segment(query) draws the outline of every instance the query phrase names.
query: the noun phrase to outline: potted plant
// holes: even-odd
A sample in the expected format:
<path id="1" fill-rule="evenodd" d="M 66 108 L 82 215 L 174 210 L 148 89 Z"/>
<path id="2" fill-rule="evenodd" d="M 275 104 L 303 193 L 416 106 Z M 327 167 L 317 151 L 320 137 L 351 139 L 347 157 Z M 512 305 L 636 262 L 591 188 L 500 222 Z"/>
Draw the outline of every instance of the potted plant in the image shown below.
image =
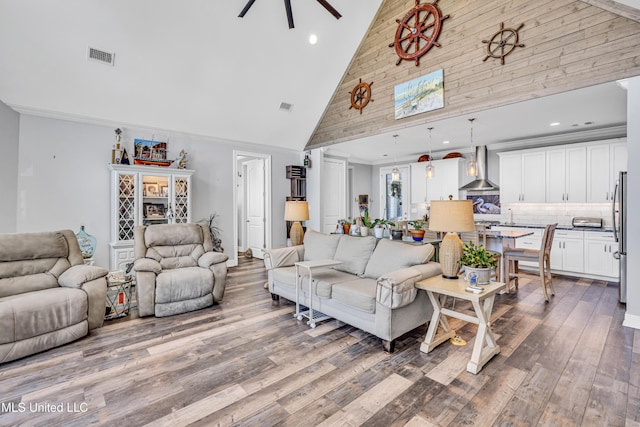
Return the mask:
<path id="1" fill-rule="evenodd" d="M 369 229 L 373 227 L 373 222 L 370 220 L 368 210 L 365 210 L 363 215 L 359 219 L 359 225 L 360 233 L 363 237 L 368 235 Z"/>
<path id="2" fill-rule="evenodd" d="M 345 219 L 339 221 L 341 222 L 343 228 L 344 234 L 348 235 L 350 234 L 351 222 L 350 220 L 343 220 Z"/>
<path id="3" fill-rule="evenodd" d="M 374 237 L 379 238 L 383 238 L 385 229 L 391 226 L 395 226 L 395 223 L 387 219 L 376 218 L 373 222 Z"/>
<path id="4" fill-rule="evenodd" d="M 422 241 L 424 237 L 425 231 L 423 228 L 427 225 L 427 221 L 423 219 L 419 219 L 407 222 L 414 228 L 409 230 L 411 234 L 414 241 Z"/>
<path id="5" fill-rule="evenodd" d="M 469 275 L 474 272 L 477 276 L 477 284 L 485 284 L 489 283 L 491 270 L 497 267 L 497 261 L 496 254 L 485 249 L 483 245 L 476 245 L 471 241 L 463 246 L 462 256 L 460 260 L 460 264 L 464 269 L 465 275 L 465 279 L 469 281 Z"/>

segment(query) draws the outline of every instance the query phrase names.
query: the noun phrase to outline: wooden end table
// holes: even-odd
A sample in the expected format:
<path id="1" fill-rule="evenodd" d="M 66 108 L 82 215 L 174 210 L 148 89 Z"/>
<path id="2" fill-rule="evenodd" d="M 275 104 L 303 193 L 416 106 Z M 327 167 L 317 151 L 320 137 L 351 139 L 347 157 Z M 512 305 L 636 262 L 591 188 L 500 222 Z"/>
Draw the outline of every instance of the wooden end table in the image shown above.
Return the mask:
<path id="1" fill-rule="evenodd" d="M 308 320 L 307 324 L 314 328 L 316 327 L 316 322 L 328 319 L 330 317 L 318 312 L 314 313 L 312 299 L 312 293 L 313 271 L 314 269 L 330 267 L 341 264 L 343 262 L 329 259 L 325 259 L 321 260 L 318 260 L 295 262 L 295 273 L 296 279 L 295 283 L 296 289 L 296 308 L 294 316 L 300 321 L 305 316 Z M 299 296 L 300 288 L 300 279 L 299 268 L 304 268 L 308 270 L 309 274 L 309 288 L 308 292 L 309 298 L 308 310 L 300 311 L 300 300 Z"/>
<path id="2" fill-rule="evenodd" d="M 416 288 L 425 290 L 434 308 L 433 314 L 424 341 L 421 345 L 420 351 L 428 353 L 440 344 L 456 335 L 455 331 L 450 328 L 445 316 L 449 316 L 478 325 L 475 342 L 470 361 L 467 365 L 467 371 L 476 375 L 494 355 L 499 353 L 500 349 L 491 330 L 491 314 L 496 293 L 506 287 L 506 283 L 496 282 L 479 286 L 484 289 L 482 293 L 477 294 L 464 291 L 470 284 L 463 279 L 446 279 L 440 275 L 416 282 Z M 461 300 L 471 301 L 475 312 L 462 312 L 442 307 L 449 296 Z M 439 336 L 437 334 L 439 324 L 443 331 Z"/>

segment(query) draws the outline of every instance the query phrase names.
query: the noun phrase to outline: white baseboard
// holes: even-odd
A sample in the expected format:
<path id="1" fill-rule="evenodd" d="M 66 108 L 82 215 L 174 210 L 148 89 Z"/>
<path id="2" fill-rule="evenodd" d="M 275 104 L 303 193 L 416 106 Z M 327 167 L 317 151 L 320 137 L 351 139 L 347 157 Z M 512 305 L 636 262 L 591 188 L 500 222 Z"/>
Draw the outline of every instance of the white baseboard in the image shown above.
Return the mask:
<path id="1" fill-rule="evenodd" d="M 628 314 L 630 313 L 625 313 L 625 315 L 622 326 L 630 327 L 636 329 L 640 329 L 640 316 L 634 315 Z"/>

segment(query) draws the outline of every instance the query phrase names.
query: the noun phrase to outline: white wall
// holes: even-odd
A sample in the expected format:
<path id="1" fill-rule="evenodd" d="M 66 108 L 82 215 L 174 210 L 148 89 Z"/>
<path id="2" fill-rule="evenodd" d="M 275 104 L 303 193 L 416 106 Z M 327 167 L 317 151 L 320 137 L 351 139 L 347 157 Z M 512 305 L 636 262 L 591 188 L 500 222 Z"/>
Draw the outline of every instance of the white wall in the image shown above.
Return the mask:
<path id="1" fill-rule="evenodd" d="M 640 186 L 640 123 L 638 119 L 640 115 L 640 76 L 628 79 L 627 110 L 627 119 L 628 181 L 627 208 L 628 212 L 627 253 L 627 276 L 628 280 L 627 299 L 627 309 L 624 324 L 640 330 L 640 238 L 640 221 L 635 213 L 640 212 L 640 198 L 637 197 Z"/>
<path id="2" fill-rule="evenodd" d="M 357 199 L 359 195 L 366 194 L 370 198 L 373 196 L 372 191 L 372 179 L 373 167 L 370 165 L 366 165 L 354 163 L 350 163 L 348 167 L 353 167 L 353 191 L 351 203 L 350 203 L 353 208 L 353 212 L 350 212 L 349 215 L 352 219 L 359 215 L 358 203 Z"/>
<path id="3" fill-rule="evenodd" d="M 0 233 L 11 233 L 16 231 L 17 222 L 16 215 L 18 169 L 19 147 L 19 114 L 0 101 L 0 157 L 2 164 L 0 168 L 0 212 Z"/>
<path id="4" fill-rule="evenodd" d="M 110 175 L 107 167 L 114 139 L 114 127 L 86 124 L 21 114 L 20 123 L 17 200 L 17 232 L 43 231 L 68 228 L 77 232 L 82 225 L 99 240 L 95 256 L 96 265 L 108 267 L 109 254 L 108 249 L 110 222 Z M 208 218 L 211 213 L 218 213 L 218 225 L 223 231 L 223 248 L 233 259 L 233 218 L 237 211 L 233 203 L 233 150 L 237 149 L 272 155 L 273 246 L 285 246 L 284 201 L 289 192 L 289 182 L 285 176 L 285 165 L 300 163 L 300 153 L 260 146 L 208 139 L 174 133 L 165 136 L 155 133 L 156 140 L 168 136 L 169 158 L 174 158 L 182 148 L 188 153 L 188 168 L 196 171 L 193 177 L 192 216 L 194 221 Z M 131 155 L 134 138 L 152 139 L 153 134 L 149 131 L 126 128 L 121 143 Z"/>

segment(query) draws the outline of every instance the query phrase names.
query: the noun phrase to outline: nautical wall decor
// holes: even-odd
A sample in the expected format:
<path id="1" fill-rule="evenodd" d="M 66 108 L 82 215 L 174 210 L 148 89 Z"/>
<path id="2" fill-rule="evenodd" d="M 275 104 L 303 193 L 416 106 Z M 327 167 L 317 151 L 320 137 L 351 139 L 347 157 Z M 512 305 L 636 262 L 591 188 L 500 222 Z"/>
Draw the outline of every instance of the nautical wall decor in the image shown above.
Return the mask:
<path id="1" fill-rule="evenodd" d="M 373 84 L 373 82 L 370 83 L 362 82 L 362 79 L 360 78 L 358 83 L 350 93 L 350 99 L 351 105 L 348 109 L 354 108 L 360 111 L 360 114 L 362 114 L 362 110 L 370 101 L 374 101 L 371 96 L 371 87 Z"/>
<path id="2" fill-rule="evenodd" d="M 525 47 L 525 45 L 519 42 L 519 30 L 524 26 L 524 22 L 517 28 L 504 28 L 504 22 L 501 22 L 499 31 L 494 34 L 490 40 L 483 40 L 482 42 L 486 44 L 487 55 L 483 60 L 483 62 L 490 58 L 500 59 L 502 66 L 505 62 L 505 57 L 515 50 L 516 47 Z"/>
<path id="3" fill-rule="evenodd" d="M 393 43 L 389 44 L 389 47 L 394 47 L 399 58 L 396 63 L 398 66 L 403 60 L 414 61 L 418 67 L 420 58 L 424 55 L 434 46 L 441 47 L 437 40 L 440 34 L 442 27 L 442 22 L 450 16 L 448 15 L 443 16 L 437 6 L 438 0 L 431 3 L 420 4 L 420 0 L 415 0 L 415 7 L 409 10 L 402 20 L 396 19 L 397 27 Z"/>

